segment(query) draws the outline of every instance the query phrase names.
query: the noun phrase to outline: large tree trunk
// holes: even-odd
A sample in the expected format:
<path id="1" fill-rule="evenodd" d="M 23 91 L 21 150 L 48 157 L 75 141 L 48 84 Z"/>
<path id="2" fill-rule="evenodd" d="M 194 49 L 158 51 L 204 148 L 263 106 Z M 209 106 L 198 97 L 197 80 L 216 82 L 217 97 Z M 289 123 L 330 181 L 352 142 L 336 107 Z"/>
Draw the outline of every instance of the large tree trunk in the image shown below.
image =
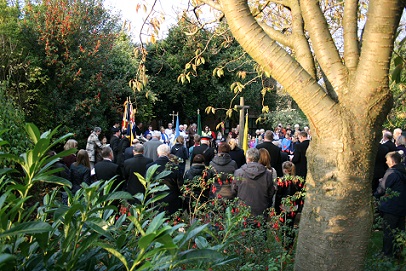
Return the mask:
<path id="1" fill-rule="evenodd" d="M 300 227 L 295 266 L 296 270 L 360 270 L 363 266 L 372 225 L 371 186 L 371 174 L 377 146 L 377 140 L 385 117 L 392 105 L 392 100 L 388 85 L 388 72 L 393 43 L 393 35 L 398 24 L 404 3 L 400 1 L 383 0 L 369 1 L 368 21 L 366 25 L 362 51 L 358 53 L 356 43 L 356 32 L 352 26 L 346 39 L 354 38 L 355 42 L 347 42 L 346 47 L 350 52 L 343 62 L 337 51 L 317 1 L 300 0 L 300 9 L 312 41 L 312 46 L 319 64 L 331 84 L 331 90 L 323 89 L 309 72 L 286 52 L 261 28 L 253 17 L 245 0 L 221 0 L 220 4 L 234 36 L 248 53 L 287 90 L 309 119 L 313 138 L 307 153 L 308 161 L 307 194 Z M 347 14 L 356 14 L 357 1 L 348 1 Z M 295 1 L 282 1 L 296 11 L 299 2 Z M 345 20 L 348 24 L 357 20 Z M 345 66 L 346 60 L 350 66 Z"/>

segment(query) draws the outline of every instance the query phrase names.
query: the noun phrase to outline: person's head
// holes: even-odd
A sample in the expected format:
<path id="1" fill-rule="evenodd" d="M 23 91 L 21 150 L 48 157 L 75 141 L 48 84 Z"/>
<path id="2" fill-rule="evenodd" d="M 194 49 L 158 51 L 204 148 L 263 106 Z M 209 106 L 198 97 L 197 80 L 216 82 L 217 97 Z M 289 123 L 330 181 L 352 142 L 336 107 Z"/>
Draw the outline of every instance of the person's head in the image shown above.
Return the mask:
<path id="1" fill-rule="evenodd" d="M 193 163 L 204 164 L 205 160 L 204 156 L 202 154 L 199 154 L 195 155 L 193 159 Z"/>
<path id="2" fill-rule="evenodd" d="M 211 131 L 210 130 L 209 126 L 205 126 L 205 132 Z"/>
<path id="3" fill-rule="evenodd" d="M 68 150 L 70 149 L 77 148 L 78 144 L 78 142 L 77 141 L 73 139 L 69 139 L 65 144 L 64 146 L 64 150 Z"/>
<path id="4" fill-rule="evenodd" d="M 231 149 L 229 144 L 221 143 L 223 144 L 219 144 L 218 149 L 219 154 L 222 153 L 229 153 Z"/>
<path id="5" fill-rule="evenodd" d="M 274 136 L 273 135 L 272 131 L 271 130 L 267 130 L 265 133 L 264 140 L 269 141 L 273 141 Z"/>
<path id="6" fill-rule="evenodd" d="M 144 150 L 144 146 L 142 144 L 138 143 L 134 145 L 133 150 L 133 152 L 134 156 L 136 154 L 143 154 Z"/>
<path id="7" fill-rule="evenodd" d="M 307 132 L 303 131 L 299 133 L 298 138 L 300 142 L 302 142 L 306 140 L 308 136 Z"/>
<path id="8" fill-rule="evenodd" d="M 165 132 L 165 128 L 162 126 L 161 125 L 160 130 L 163 134 Z"/>
<path id="9" fill-rule="evenodd" d="M 203 136 L 200 140 L 201 144 L 204 144 L 209 145 L 210 143 L 210 138 Z"/>
<path id="10" fill-rule="evenodd" d="M 101 154 L 103 158 L 106 158 L 113 159 L 113 152 L 111 148 L 112 147 L 106 146 L 102 148 L 102 150 Z"/>
<path id="11" fill-rule="evenodd" d="M 258 162 L 263 165 L 269 169 L 271 169 L 271 158 L 269 152 L 265 148 L 261 148 L 260 147 L 259 152 L 260 157 Z"/>
<path id="12" fill-rule="evenodd" d="M 102 131 L 100 127 L 95 127 L 94 130 L 94 131 L 98 136 L 101 132 Z"/>
<path id="13" fill-rule="evenodd" d="M 395 129 L 394 129 L 393 133 L 393 137 L 396 141 L 397 139 L 402 133 L 402 129 L 398 128 L 397 128 Z"/>
<path id="14" fill-rule="evenodd" d="M 172 129 L 173 125 L 172 123 L 168 123 L 168 128 L 171 129 Z"/>
<path id="15" fill-rule="evenodd" d="M 184 130 L 184 126 L 183 125 L 179 125 L 179 131 L 183 131 Z"/>
<path id="16" fill-rule="evenodd" d="M 152 136 L 149 132 L 146 136 L 146 139 L 149 140 L 153 137 Z"/>
<path id="17" fill-rule="evenodd" d="M 194 135 L 194 140 L 195 144 L 198 144 L 200 141 L 201 137 L 197 134 Z"/>
<path id="18" fill-rule="evenodd" d="M 148 127 L 149 132 L 150 131 L 154 130 L 153 129 L 153 128 L 150 124 Z"/>
<path id="19" fill-rule="evenodd" d="M 400 135 L 397 139 L 396 142 L 396 146 L 402 146 L 400 145 L 406 146 L 406 137 L 404 135 Z"/>
<path id="20" fill-rule="evenodd" d="M 183 145 L 184 143 L 184 137 L 182 136 L 178 136 L 176 139 L 176 143 Z"/>
<path id="21" fill-rule="evenodd" d="M 90 168 L 90 163 L 89 156 L 86 150 L 82 149 L 80 150 L 79 150 L 77 154 L 76 165 L 83 165 L 89 168 Z"/>
<path id="22" fill-rule="evenodd" d="M 295 174 L 295 165 L 293 163 L 289 161 L 286 161 L 282 163 L 282 170 L 284 175 L 288 175 L 295 176 L 296 172 Z"/>
<path id="23" fill-rule="evenodd" d="M 103 144 L 107 144 L 107 137 L 105 136 L 103 136 L 101 140 L 102 145 Z"/>
<path id="24" fill-rule="evenodd" d="M 119 128 L 112 128 L 112 131 L 113 135 L 117 136 L 118 138 L 120 136 L 120 132 L 121 133 Z"/>
<path id="25" fill-rule="evenodd" d="M 228 142 L 229 146 L 230 146 L 230 150 L 234 150 L 237 146 L 237 142 L 236 139 L 232 138 L 230 138 Z"/>
<path id="26" fill-rule="evenodd" d="M 157 149 L 157 153 L 159 157 L 164 156 L 169 156 L 170 152 L 170 147 L 166 144 L 163 144 L 159 145 Z"/>
<path id="27" fill-rule="evenodd" d="M 246 151 L 246 159 L 247 163 L 252 162 L 258 162 L 260 157 L 259 150 L 255 148 L 251 148 Z"/>
<path id="28" fill-rule="evenodd" d="M 402 157 L 400 153 L 396 151 L 394 151 L 386 154 L 385 159 L 386 157 L 386 163 L 388 166 L 390 168 L 396 165 L 401 163 L 401 161 Z"/>
<path id="29" fill-rule="evenodd" d="M 137 127 L 142 128 L 143 124 L 142 122 L 138 122 Z"/>
<path id="30" fill-rule="evenodd" d="M 294 127 L 295 130 L 299 130 L 300 126 L 299 124 L 295 124 Z"/>
<path id="31" fill-rule="evenodd" d="M 161 135 L 161 133 L 155 131 L 155 132 L 152 133 L 152 137 L 155 138 L 160 139 Z"/>
<path id="32" fill-rule="evenodd" d="M 388 141 L 393 139 L 393 136 L 391 132 L 390 131 L 386 131 L 383 135 L 383 137 L 384 141 Z"/>

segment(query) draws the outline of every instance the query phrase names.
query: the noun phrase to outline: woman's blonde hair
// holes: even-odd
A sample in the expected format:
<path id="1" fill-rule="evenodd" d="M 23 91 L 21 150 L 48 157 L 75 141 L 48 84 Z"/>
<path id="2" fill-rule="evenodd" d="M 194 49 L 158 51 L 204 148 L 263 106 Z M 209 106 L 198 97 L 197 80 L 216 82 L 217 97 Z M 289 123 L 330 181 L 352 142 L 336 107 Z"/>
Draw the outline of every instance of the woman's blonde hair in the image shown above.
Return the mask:
<path id="1" fill-rule="evenodd" d="M 295 166 L 292 162 L 288 161 L 286 161 L 282 163 L 282 169 L 284 173 L 284 175 L 290 175 L 295 176 L 296 172 L 295 174 Z"/>
<path id="2" fill-rule="evenodd" d="M 68 150 L 70 149 L 77 148 L 78 144 L 78 142 L 77 141 L 73 139 L 69 139 L 65 144 L 64 146 L 64 150 Z"/>

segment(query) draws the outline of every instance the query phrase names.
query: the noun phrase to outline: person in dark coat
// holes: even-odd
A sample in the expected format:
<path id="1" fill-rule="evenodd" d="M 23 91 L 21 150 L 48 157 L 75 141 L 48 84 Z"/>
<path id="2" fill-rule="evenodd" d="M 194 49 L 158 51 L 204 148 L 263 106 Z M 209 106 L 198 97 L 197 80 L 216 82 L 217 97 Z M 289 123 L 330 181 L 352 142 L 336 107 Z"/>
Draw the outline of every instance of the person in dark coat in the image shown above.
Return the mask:
<path id="1" fill-rule="evenodd" d="M 214 148 L 210 147 L 210 140 L 211 138 L 207 136 L 202 136 L 200 139 L 200 146 L 195 146 L 193 149 L 190 159 L 191 160 L 190 164 L 192 164 L 193 159 L 195 155 L 200 154 L 202 154 L 205 158 L 205 165 L 208 166 L 210 162 L 213 158 L 215 155 L 215 153 Z"/>
<path id="2" fill-rule="evenodd" d="M 152 158 L 148 158 L 143 155 L 144 149 L 144 145 L 138 143 L 133 146 L 133 152 L 134 156 L 124 161 L 124 177 L 126 181 L 126 189 L 130 194 L 135 195 L 138 193 L 145 193 L 145 188 L 140 182 L 138 178 L 134 173 L 138 173 L 143 176 L 145 176 L 147 168 L 147 165 L 153 162 Z"/>
<path id="3" fill-rule="evenodd" d="M 373 195 L 381 199 L 379 205 L 379 210 L 382 214 L 383 220 L 383 252 L 385 256 L 394 256 L 394 235 L 396 234 L 396 230 L 405 231 L 406 203 L 406 171 L 404 166 L 401 162 L 401 155 L 395 151 L 393 152 L 389 152 L 386 156 L 386 162 L 389 167 L 384 176 L 379 182 L 379 186 Z"/>
<path id="4" fill-rule="evenodd" d="M 131 146 L 129 136 L 123 136 L 121 140 L 120 141 L 118 150 L 117 164 L 119 167 L 121 176 L 125 175 L 123 173 L 124 168 L 123 167 L 125 158 L 124 155 L 125 149 Z"/>
<path id="5" fill-rule="evenodd" d="M 379 144 L 378 149 L 376 156 L 374 169 L 374 173 L 372 183 L 372 191 L 374 192 L 377 188 L 379 184 L 379 179 L 383 178 L 383 177 L 385 173 L 388 168 L 388 166 L 386 162 L 386 154 L 390 152 L 398 150 L 397 149 L 395 143 L 392 141 L 393 137 L 391 131 L 387 131 L 383 133 L 383 137 L 381 141 L 381 144 Z"/>
<path id="6" fill-rule="evenodd" d="M 89 185 L 91 184 L 91 173 L 89 156 L 87 151 L 82 149 L 80 150 L 79 150 L 77 154 L 77 158 L 76 162 L 73 163 L 70 168 L 70 181 L 72 184 L 72 188 L 71 190 L 74 195 L 79 189 L 80 189 L 83 182 Z"/>
<path id="7" fill-rule="evenodd" d="M 269 130 L 268 129 L 265 133 L 264 138 L 264 142 L 256 146 L 257 149 L 264 148 L 268 151 L 271 157 L 271 167 L 273 167 L 277 172 L 278 177 L 283 176 L 282 170 L 281 153 L 281 149 L 273 144 L 273 132 Z"/>
<path id="8" fill-rule="evenodd" d="M 291 160 L 295 165 L 296 171 L 296 175 L 306 179 L 307 173 L 307 163 L 306 152 L 309 146 L 310 141 L 308 140 L 307 133 L 303 131 L 301 132 L 300 132 L 298 136 L 299 142 L 295 146 L 294 154 Z"/>
<path id="9" fill-rule="evenodd" d="M 251 214 L 255 216 L 264 215 L 264 211 L 268 208 L 272 206 L 275 189 L 271 172 L 263 165 L 258 162 L 260 157 L 259 150 L 255 148 L 249 148 L 246 153 L 246 159 L 247 163 L 235 171 L 232 186 L 232 190 L 235 195 L 247 205 L 251 207 Z"/>
<path id="10" fill-rule="evenodd" d="M 230 152 L 229 152 L 231 159 L 235 161 L 237 164 L 237 168 L 239 168 L 246 163 L 246 160 L 244 152 L 240 147 L 239 149 L 236 139 L 232 138 L 231 137 L 228 141 L 228 143 L 230 146 Z"/>
<path id="11" fill-rule="evenodd" d="M 221 198 L 230 199 L 234 198 L 231 188 L 232 177 L 235 171 L 238 167 L 236 161 L 232 160 L 229 154 L 230 150 L 230 146 L 227 144 L 220 144 L 218 148 L 219 153 L 214 157 L 210 163 L 210 167 L 212 167 L 216 175 L 214 182 L 211 188 L 210 198 Z"/>
<path id="12" fill-rule="evenodd" d="M 117 164 L 113 163 L 114 156 L 113 154 L 113 150 L 108 146 L 104 146 L 101 153 L 102 154 L 103 160 L 97 163 L 94 168 L 95 172 L 95 176 L 98 181 L 102 180 L 106 181 L 111 179 L 116 176 L 115 183 L 113 189 L 118 186 L 122 179 L 121 176 L 120 178 L 121 173 Z"/>
<path id="13" fill-rule="evenodd" d="M 169 187 L 169 191 L 164 192 L 169 194 L 158 202 L 163 203 L 160 209 L 162 211 L 166 211 L 170 215 L 182 208 L 182 204 L 180 188 L 183 184 L 183 177 L 180 173 L 176 165 L 172 163 L 169 159 L 170 151 L 170 147 L 165 144 L 160 144 L 157 149 L 158 158 L 154 162 L 147 165 L 147 172 L 150 167 L 154 165 L 158 165 L 159 166 L 155 172 L 155 176 L 164 171 L 168 170 L 172 172 L 162 180 L 161 179 L 161 183 L 166 185 Z"/>
<path id="14" fill-rule="evenodd" d="M 119 151 L 120 137 L 120 133 L 121 133 L 119 128 L 112 128 L 112 136 L 110 140 L 110 146 L 113 152 L 114 159 L 113 160 L 114 163 L 117 163 L 117 159 Z"/>
<path id="15" fill-rule="evenodd" d="M 184 137 L 181 135 L 175 139 L 175 144 L 171 149 L 171 154 L 175 155 L 177 157 L 182 159 L 182 160 L 179 164 L 179 170 L 182 175 L 185 173 L 186 163 L 187 158 L 188 160 L 189 153 L 188 155 L 188 150 L 185 146 Z"/>
<path id="16" fill-rule="evenodd" d="M 184 177 L 184 181 L 185 185 L 191 185 L 192 183 L 199 184 L 199 185 L 194 186 L 192 191 L 193 195 L 186 195 L 184 205 L 186 210 L 190 211 L 193 207 L 192 203 L 198 200 L 200 204 L 206 202 L 209 198 L 210 189 L 208 185 L 210 179 L 214 178 L 214 172 L 204 165 L 204 156 L 201 154 L 197 154 L 194 158 L 191 167 L 185 173 Z M 201 187 L 208 187 L 205 189 Z"/>

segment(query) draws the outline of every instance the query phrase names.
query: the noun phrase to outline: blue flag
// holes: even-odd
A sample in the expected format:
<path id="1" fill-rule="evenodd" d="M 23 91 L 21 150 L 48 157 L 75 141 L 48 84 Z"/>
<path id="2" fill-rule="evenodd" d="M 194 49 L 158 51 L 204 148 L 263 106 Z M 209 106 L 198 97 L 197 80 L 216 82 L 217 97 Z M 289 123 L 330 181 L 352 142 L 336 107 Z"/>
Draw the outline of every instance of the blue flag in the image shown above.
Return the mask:
<path id="1" fill-rule="evenodd" d="M 176 124 L 175 131 L 175 135 L 174 139 L 176 140 L 177 136 L 178 138 L 180 134 L 179 125 L 179 114 L 177 114 Z"/>

